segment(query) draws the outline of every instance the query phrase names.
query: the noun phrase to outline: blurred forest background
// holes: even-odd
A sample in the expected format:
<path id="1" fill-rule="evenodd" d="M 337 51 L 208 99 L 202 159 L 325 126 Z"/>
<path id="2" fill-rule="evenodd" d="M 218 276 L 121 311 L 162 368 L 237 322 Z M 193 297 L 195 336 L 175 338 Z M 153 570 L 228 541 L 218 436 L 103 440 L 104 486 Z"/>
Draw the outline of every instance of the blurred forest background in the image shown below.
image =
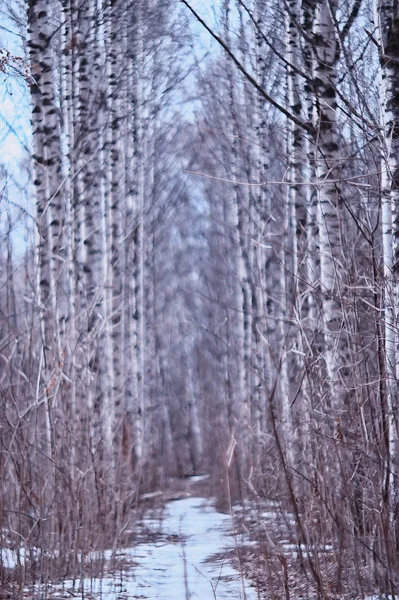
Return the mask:
<path id="1" fill-rule="evenodd" d="M 399 7 L 394 0 L 221 0 L 217 3 L 169 0 L 3 0 L 0 4 L 1 145 L 0 262 L 0 540 L 3 548 L 17 551 L 21 583 L 34 575 L 45 583 L 58 575 L 79 573 L 86 551 L 118 546 L 142 495 L 167 487 L 170 479 L 210 472 L 213 492 L 223 501 L 274 500 L 293 514 L 302 567 L 320 598 L 329 598 L 347 586 L 356 594 L 377 588 L 393 597 L 398 593 L 399 509 L 398 459 L 399 285 Z M 329 546 L 328 564 L 321 564 L 316 548 Z"/>

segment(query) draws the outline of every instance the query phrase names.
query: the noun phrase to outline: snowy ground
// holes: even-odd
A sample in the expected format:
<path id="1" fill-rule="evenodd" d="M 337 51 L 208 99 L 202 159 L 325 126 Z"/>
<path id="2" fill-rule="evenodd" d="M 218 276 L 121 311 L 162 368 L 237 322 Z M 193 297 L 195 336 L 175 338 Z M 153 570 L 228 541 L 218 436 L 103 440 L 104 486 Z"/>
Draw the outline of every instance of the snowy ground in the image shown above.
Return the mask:
<path id="1" fill-rule="evenodd" d="M 167 600 L 192 600 L 196 598 L 203 600 L 258 600 L 258 593 L 227 563 L 211 557 L 234 547 L 234 540 L 231 534 L 232 523 L 229 515 L 218 513 L 209 500 L 191 497 L 167 503 L 162 522 L 154 519 L 146 519 L 143 524 L 152 531 L 158 532 L 161 526 L 162 541 L 141 544 L 123 551 L 127 559 L 135 563 L 134 567 L 127 569 L 113 578 L 83 579 L 83 586 L 86 598 L 100 598 L 104 600 L 158 599 Z M 70 598 L 72 594 L 81 596 L 82 582 L 76 582 L 72 592 L 72 581 L 64 581 L 62 588 L 54 588 L 50 593 L 51 598 Z"/>

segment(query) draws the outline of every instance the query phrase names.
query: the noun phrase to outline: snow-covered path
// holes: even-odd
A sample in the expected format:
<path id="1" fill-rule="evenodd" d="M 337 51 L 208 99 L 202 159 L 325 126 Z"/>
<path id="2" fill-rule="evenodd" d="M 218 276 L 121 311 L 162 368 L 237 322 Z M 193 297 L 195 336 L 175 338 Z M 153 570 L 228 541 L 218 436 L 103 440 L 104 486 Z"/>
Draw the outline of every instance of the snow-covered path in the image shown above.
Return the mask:
<path id="1" fill-rule="evenodd" d="M 116 579 L 106 578 L 91 580 L 85 580 L 84 585 L 87 591 L 104 600 L 136 599 L 189 600 L 197 599 L 204 600 L 258 600 L 258 594 L 227 562 L 215 561 L 207 561 L 212 555 L 234 547 L 234 541 L 230 534 L 232 525 L 230 516 L 218 513 L 209 501 L 202 498 L 188 498 L 168 503 L 166 507 L 161 527 L 163 541 L 140 544 L 123 552 L 137 565 Z M 148 519 L 143 524 L 154 531 L 159 531 L 161 521 Z"/>
<path id="2" fill-rule="evenodd" d="M 137 546 L 135 559 L 140 563 L 135 573 L 137 588 L 144 598 L 168 600 L 182 600 L 197 598 L 202 600 L 213 599 L 244 599 L 243 585 L 247 600 L 255 599 L 259 597 L 228 563 L 203 562 L 214 554 L 233 547 L 234 541 L 229 534 L 232 525 L 230 516 L 218 513 L 210 503 L 200 498 L 188 498 L 168 503 L 166 517 L 163 523 L 163 531 L 172 535 L 176 534 L 183 537 L 184 543 L 178 542 L 159 545 L 153 544 Z"/>

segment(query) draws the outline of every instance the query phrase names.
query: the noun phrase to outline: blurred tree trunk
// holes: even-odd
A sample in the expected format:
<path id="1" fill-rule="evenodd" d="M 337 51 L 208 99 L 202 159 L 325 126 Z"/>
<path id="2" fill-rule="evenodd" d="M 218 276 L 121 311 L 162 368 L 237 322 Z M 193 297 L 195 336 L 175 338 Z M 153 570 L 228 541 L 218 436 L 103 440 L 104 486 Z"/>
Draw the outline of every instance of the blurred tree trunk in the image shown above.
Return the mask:
<path id="1" fill-rule="evenodd" d="M 388 0 L 374 1 L 375 24 L 379 48 L 380 70 L 380 106 L 382 153 L 381 170 L 381 210 L 384 274 L 384 301 L 386 380 L 387 437 L 386 494 L 391 522 L 397 521 L 397 484 L 396 480 L 398 449 L 398 422 L 397 418 L 398 404 L 397 400 L 399 367 L 398 347 L 399 341 L 398 331 L 399 315 L 398 305 L 399 295 L 399 127 L 399 8 L 396 2 Z"/>

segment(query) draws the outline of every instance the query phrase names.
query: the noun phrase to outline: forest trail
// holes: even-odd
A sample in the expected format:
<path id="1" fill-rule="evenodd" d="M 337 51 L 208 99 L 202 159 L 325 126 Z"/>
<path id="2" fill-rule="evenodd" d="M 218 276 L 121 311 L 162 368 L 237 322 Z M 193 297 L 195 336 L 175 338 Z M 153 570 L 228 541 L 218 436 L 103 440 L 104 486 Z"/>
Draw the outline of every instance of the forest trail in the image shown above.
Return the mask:
<path id="1" fill-rule="evenodd" d="M 227 561 L 220 558 L 223 553 L 234 548 L 234 539 L 232 535 L 232 520 L 230 515 L 217 512 L 210 500 L 199 497 L 188 497 L 167 503 L 163 511 L 143 520 L 139 527 L 146 536 L 153 539 L 131 548 L 124 549 L 117 555 L 127 565 L 131 565 L 115 575 L 83 580 L 84 598 L 108 600 L 130 600 L 134 599 L 191 600 L 197 598 L 201 600 L 255 600 L 259 597 L 257 592 Z M 69 585 L 73 582 L 64 582 L 63 589 L 69 594 Z"/>

